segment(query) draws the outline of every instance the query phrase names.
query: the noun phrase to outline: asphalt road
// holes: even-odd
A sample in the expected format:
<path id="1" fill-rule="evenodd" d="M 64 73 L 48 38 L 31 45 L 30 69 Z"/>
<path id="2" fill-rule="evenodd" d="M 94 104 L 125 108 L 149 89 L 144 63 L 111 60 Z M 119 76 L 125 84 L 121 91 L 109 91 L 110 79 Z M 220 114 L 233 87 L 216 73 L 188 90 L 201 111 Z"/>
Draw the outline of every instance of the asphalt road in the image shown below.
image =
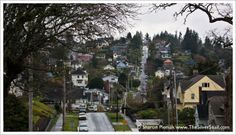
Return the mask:
<path id="1" fill-rule="evenodd" d="M 87 122 L 89 130 L 89 132 L 114 132 L 114 130 L 110 122 L 105 113 L 87 113 Z"/>

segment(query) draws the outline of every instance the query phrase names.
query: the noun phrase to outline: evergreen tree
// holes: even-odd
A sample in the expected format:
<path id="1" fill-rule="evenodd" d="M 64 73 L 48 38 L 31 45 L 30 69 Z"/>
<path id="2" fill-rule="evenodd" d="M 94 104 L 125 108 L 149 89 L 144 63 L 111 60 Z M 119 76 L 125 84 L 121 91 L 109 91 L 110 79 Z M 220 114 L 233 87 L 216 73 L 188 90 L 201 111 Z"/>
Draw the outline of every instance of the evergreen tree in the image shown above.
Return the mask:
<path id="1" fill-rule="evenodd" d="M 129 32 L 126 37 L 128 39 L 126 40 L 131 40 L 132 38 L 132 36 L 130 32 Z"/>
<path id="2" fill-rule="evenodd" d="M 187 27 L 186 32 L 184 36 L 184 38 L 182 42 L 182 49 L 187 50 L 189 50 L 193 53 L 197 53 L 199 50 L 201 46 L 201 40 L 199 38 L 198 33 L 193 30 L 191 30 L 188 28 Z"/>

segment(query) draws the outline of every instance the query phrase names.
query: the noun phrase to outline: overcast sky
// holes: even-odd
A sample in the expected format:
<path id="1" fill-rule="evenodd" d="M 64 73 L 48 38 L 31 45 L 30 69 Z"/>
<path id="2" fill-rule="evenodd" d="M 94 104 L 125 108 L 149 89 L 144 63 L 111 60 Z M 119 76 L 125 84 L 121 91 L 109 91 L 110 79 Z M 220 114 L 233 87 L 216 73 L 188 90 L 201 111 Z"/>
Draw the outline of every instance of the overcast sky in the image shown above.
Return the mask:
<path id="1" fill-rule="evenodd" d="M 165 10 L 161 10 L 157 12 L 151 12 L 153 13 L 146 11 L 149 9 L 150 5 L 144 4 L 140 11 L 141 12 L 146 14 L 140 15 L 138 17 L 139 20 L 132 20 L 131 22 L 133 25 L 133 27 L 128 27 L 126 32 L 123 33 L 119 36 L 126 36 L 127 33 L 130 32 L 134 35 L 136 31 L 142 31 L 143 34 L 148 33 L 152 37 L 154 35 L 166 30 L 167 32 L 172 33 L 174 34 L 176 31 L 181 32 L 183 36 L 185 32 L 187 27 L 194 30 L 199 33 L 200 38 L 205 38 L 205 37 L 209 32 L 210 31 L 214 29 L 217 29 L 217 31 L 222 31 L 227 27 L 233 27 L 226 22 L 222 22 L 210 23 L 209 22 L 207 15 L 200 11 L 197 11 L 190 15 L 189 16 L 187 20 L 186 24 L 184 24 L 184 17 L 179 16 L 176 20 L 173 16 L 174 13 L 180 9 L 180 6 L 172 7 Z"/>

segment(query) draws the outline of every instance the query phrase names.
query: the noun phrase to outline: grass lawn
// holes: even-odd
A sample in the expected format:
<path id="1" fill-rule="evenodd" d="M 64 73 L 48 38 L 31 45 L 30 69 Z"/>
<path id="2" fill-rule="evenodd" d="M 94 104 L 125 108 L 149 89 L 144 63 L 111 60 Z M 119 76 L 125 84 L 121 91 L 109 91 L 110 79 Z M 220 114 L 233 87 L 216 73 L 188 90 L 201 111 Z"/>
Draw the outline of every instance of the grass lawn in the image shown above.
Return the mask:
<path id="1" fill-rule="evenodd" d="M 56 123 L 59 117 L 59 115 L 55 115 L 57 116 L 53 117 L 49 126 L 48 131 L 51 131 L 52 128 Z"/>
<path id="2" fill-rule="evenodd" d="M 65 129 L 64 131 L 77 131 L 78 123 L 78 115 L 70 114 L 66 116 Z"/>
<path id="3" fill-rule="evenodd" d="M 116 131 L 131 131 L 131 130 L 128 125 L 113 125 L 113 127 L 115 130 Z"/>
<path id="4" fill-rule="evenodd" d="M 106 114 L 108 117 L 112 122 L 116 122 L 116 113 L 112 113 L 108 112 Z M 118 122 L 122 122 L 123 121 L 123 117 L 119 114 L 118 115 Z"/>
<path id="5" fill-rule="evenodd" d="M 116 130 L 114 131 L 131 131 L 131 130 L 127 124 L 127 123 L 124 119 L 119 113 L 118 116 L 118 122 L 124 123 L 121 125 L 116 125 L 112 124 L 114 129 Z M 112 122 L 116 122 L 116 113 L 112 113 L 108 112 L 106 114 L 110 120 Z"/>
<path id="6" fill-rule="evenodd" d="M 178 56 L 174 59 L 182 62 L 185 62 L 191 58 L 191 56 L 187 56 L 183 55 L 184 56 Z"/>
<path id="7" fill-rule="evenodd" d="M 33 104 L 33 123 L 36 124 L 40 119 L 42 117 L 52 118 L 54 116 L 55 112 L 56 111 L 52 108 L 38 101 L 35 101 L 34 99 Z"/>

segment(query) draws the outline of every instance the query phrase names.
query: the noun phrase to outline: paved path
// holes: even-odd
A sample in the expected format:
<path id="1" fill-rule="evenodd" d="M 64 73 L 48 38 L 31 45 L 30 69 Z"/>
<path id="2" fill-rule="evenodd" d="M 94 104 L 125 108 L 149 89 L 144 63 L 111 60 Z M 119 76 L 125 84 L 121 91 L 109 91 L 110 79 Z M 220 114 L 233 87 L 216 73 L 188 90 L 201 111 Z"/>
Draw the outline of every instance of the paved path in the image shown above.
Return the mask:
<path id="1" fill-rule="evenodd" d="M 114 132 L 114 127 L 113 129 L 112 125 L 107 117 L 105 113 L 87 113 L 87 120 L 89 131 L 90 132 L 98 132 L 100 131 L 105 132 L 103 131 L 108 132 Z"/>
<path id="2" fill-rule="evenodd" d="M 138 128 L 137 128 L 135 123 L 127 116 L 121 113 L 120 113 L 123 117 L 128 123 L 129 127 L 131 128 L 132 132 L 139 132 Z"/>
<path id="3" fill-rule="evenodd" d="M 63 117 L 62 119 L 62 114 L 60 114 L 58 119 L 55 125 L 52 129 L 51 131 L 62 131 L 62 127 L 63 119 L 62 121 Z"/>

